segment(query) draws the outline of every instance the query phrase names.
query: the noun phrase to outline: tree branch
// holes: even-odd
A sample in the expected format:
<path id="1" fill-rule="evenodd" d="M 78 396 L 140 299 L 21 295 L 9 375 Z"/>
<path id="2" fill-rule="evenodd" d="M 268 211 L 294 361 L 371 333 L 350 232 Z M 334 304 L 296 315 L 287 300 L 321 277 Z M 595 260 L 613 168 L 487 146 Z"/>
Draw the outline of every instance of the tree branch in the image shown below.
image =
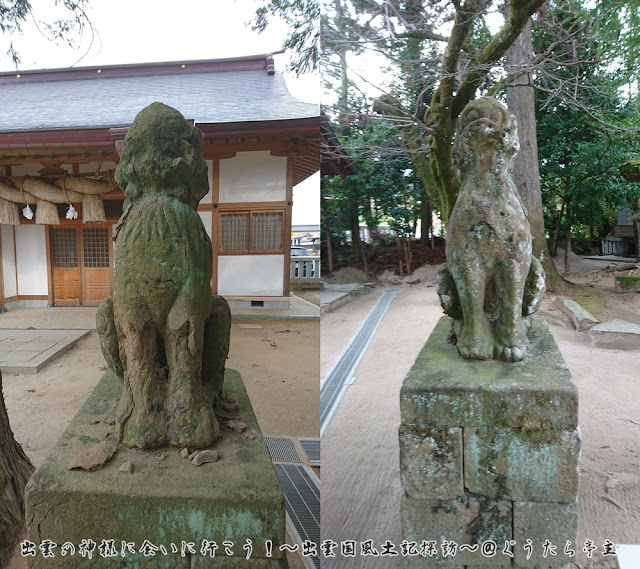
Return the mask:
<path id="1" fill-rule="evenodd" d="M 469 72 L 455 95 L 451 111 L 453 118 L 457 118 L 464 108 L 474 97 L 477 89 L 487 75 L 492 66 L 502 57 L 521 32 L 530 16 L 543 4 L 546 0 L 530 0 L 526 2 L 522 0 L 510 0 L 510 13 L 509 17 L 499 32 L 485 48 L 478 57 L 477 64 Z"/>

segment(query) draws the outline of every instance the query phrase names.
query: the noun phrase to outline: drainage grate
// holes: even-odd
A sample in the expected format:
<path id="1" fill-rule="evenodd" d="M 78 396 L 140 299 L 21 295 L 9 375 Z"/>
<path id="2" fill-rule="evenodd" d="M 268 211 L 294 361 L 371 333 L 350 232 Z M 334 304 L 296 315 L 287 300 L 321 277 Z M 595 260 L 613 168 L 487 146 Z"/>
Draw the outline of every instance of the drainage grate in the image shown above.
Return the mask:
<path id="1" fill-rule="evenodd" d="M 308 467 L 276 464 L 274 466 L 285 496 L 286 508 L 291 524 L 300 540 L 308 540 L 318 545 L 320 544 L 320 491 L 317 479 Z M 320 557 L 310 557 L 315 567 L 320 568 Z"/>
<path id="2" fill-rule="evenodd" d="M 264 439 L 270 454 L 273 461 L 280 462 L 285 462 L 302 463 L 303 461 L 298 452 L 293 442 L 290 438 L 286 438 L 265 436 Z"/>
<path id="3" fill-rule="evenodd" d="M 299 441 L 311 464 L 316 465 L 320 464 L 320 438 L 299 438 Z"/>
<path id="4" fill-rule="evenodd" d="M 383 316 L 398 289 L 391 289 L 384 292 L 376 305 L 369 314 L 321 385 L 321 435 L 335 410 L 349 379 L 353 374 Z"/>

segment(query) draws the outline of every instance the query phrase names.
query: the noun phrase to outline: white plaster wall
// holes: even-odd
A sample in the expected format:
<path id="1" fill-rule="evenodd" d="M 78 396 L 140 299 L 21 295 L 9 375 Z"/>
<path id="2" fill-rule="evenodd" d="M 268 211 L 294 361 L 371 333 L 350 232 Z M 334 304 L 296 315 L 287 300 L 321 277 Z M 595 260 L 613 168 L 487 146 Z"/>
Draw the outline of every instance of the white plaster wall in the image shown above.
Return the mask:
<path id="1" fill-rule="evenodd" d="M 103 172 L 109 170 L 115 170 L 117 163 L 110 161 L 106 161 L 100 163 L 94 162 L 83 164 L 79 164 L 79 173 L 95 173 L 99 166 L 99 170 Z M 67 168 L 67 165 L 62 165 L 63 168 Z"/>
<path id="2" fill-rule="evenodd" d="M 252 152 L 238 152 L 234 158 L 220 160 L 220 203 L 285 201 L 286 197 L 286 184 L 287 162 L 286 157 L 271 156 L 270 151 L 256 151 Z"/>
<path id="3" fill-rule="evenodd" d="M 13 226 L 9 225 L 1 225 L 2 254 L 4 294 L 5 298 L 17 295 L 16 276 L 15 270 L 16 270 L 14 245 Z"/>
<path id="4" fill-rule="evenodd" d="M 218 256 L 218 294 L 232 296 L 282 296 L 284 283 L 284 255 L 250 255 L 228 256 Z"/>
<path id="5" fill-rule="evenodd" d="M 204 204 L 212 203 L 213 179 L 213 160 L 206 160 L 208 172 L 209 191 L 203 198 L 200 203 Z"/>
<path id="6" fill-rule="evenodd" d="M 18 295 L 48 295 L 48 289 L 45 234 L 45 227 L 41 225 L 21 225 L 15 226 L 16 236 L 16 249 L 18 284 Z"/>
<path id="7" fill-rule="evenodd" d="M 212 234 L 212 212 L 208 211 L 199 211 L 198 213 L 201 218 L 206 231 L 211 240 Z"/>
<path id="8" fill-rule="evenodd" d="M 309 178 L 297 185 L 293 187 L 292 225 L 320 225 L 321 221 L 320 210 L 320 174 L 317 172 Z"/>
<path id="9" fill-rule="evenodd" d="M 35 176 L 39 176 L 39 170 L 43 168 L 43 165 L 39 163 L 26 163 L 28 164 L 17 165 L 13 165 L 11 169 L 11 176 L 22 176 L 26 175 Z M 72 172 L 72 165 L 62 165 L 61 167 L 66 170 L 70 173 Z"/>

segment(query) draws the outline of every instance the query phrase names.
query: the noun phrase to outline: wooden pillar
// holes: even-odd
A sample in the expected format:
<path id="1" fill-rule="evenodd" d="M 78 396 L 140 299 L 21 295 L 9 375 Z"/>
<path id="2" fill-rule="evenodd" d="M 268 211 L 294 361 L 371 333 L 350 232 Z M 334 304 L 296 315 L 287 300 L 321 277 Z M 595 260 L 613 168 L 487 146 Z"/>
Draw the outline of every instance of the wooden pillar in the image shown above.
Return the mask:
<path id="1" fill-rule="evenodd" d="M 284 239 L 283 243 L 284 253 L 284 268 L 283 291 L 283 296 L 288 297 L 290 294 L 290 268 L 291 246 L 292 219 L 293 191 L 293 173 L 294 159 L 292 155 L 288 155 L 287 160 L 286 187 L 286 208 L 283 222 L 284 228 Z"/>
<path id="2" fill-rule="evenodd" d="M 218 261 L 219 239 L 219 214 L 220 178 L 219 174 L 220 170 L 220 158 L 212 160 L 212 219 L 211 223 L 212 259 L 212 290 L 213 294 L 217 294 L 218 290 Z"/>

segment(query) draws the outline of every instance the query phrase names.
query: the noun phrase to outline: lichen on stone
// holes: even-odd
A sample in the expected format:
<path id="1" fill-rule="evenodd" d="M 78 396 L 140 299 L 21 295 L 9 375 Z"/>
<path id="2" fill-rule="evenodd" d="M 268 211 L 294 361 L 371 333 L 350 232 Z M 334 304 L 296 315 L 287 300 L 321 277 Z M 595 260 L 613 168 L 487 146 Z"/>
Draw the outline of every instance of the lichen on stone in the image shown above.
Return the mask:
<path id="1" fill-rule="evenodd" d="M 461 179 L 461 190 L 447 227 L 446 255 L 447 261 L 438 274 L 437 289 L 445 313 L 453 318 L 457 347 L 461 356 L 467 359 L 519 361 L 525 357 L 527 350 L 527 331 L 530 325 L 528 317 L 537 310 L 545 291 L 544 273 L 540 262 L 532 254 L 531 234 L 525 210 L 511 176 L 515 156 L 518 150 L 518 139 L 515 119 L 500 102 L 491 97 L 482 97 L 468 104 L 459 118 L 459 129 L 453 150 L 454 160 Z"/>
<path id="2" fill-rule="evenodd" d="M 103 301 L 98 310 L 97 323 L 103 353 L 111 370 L 122 379 L 122 392 L 116 413 L 116 433 L 120 443 L 137 448 L 156 448 L 167 444 L 181 448 L 200 449 L 210 446 L 221 434 L 214 408 L 222 404 L 220 397 L 224 375 L 224 365 L 229 347 L 230 311 L 224 298 L 211 295 L 212 245 L 196 208 L 209 189 L 207 168 L 200 145 L 201 133 L 176 110 L 161 103 L 153 103 L 138 113 L 125 138 L 121 160 L 114 177 L 126 195 L 124 210 L 115 232 L 114 296 Z"/>

